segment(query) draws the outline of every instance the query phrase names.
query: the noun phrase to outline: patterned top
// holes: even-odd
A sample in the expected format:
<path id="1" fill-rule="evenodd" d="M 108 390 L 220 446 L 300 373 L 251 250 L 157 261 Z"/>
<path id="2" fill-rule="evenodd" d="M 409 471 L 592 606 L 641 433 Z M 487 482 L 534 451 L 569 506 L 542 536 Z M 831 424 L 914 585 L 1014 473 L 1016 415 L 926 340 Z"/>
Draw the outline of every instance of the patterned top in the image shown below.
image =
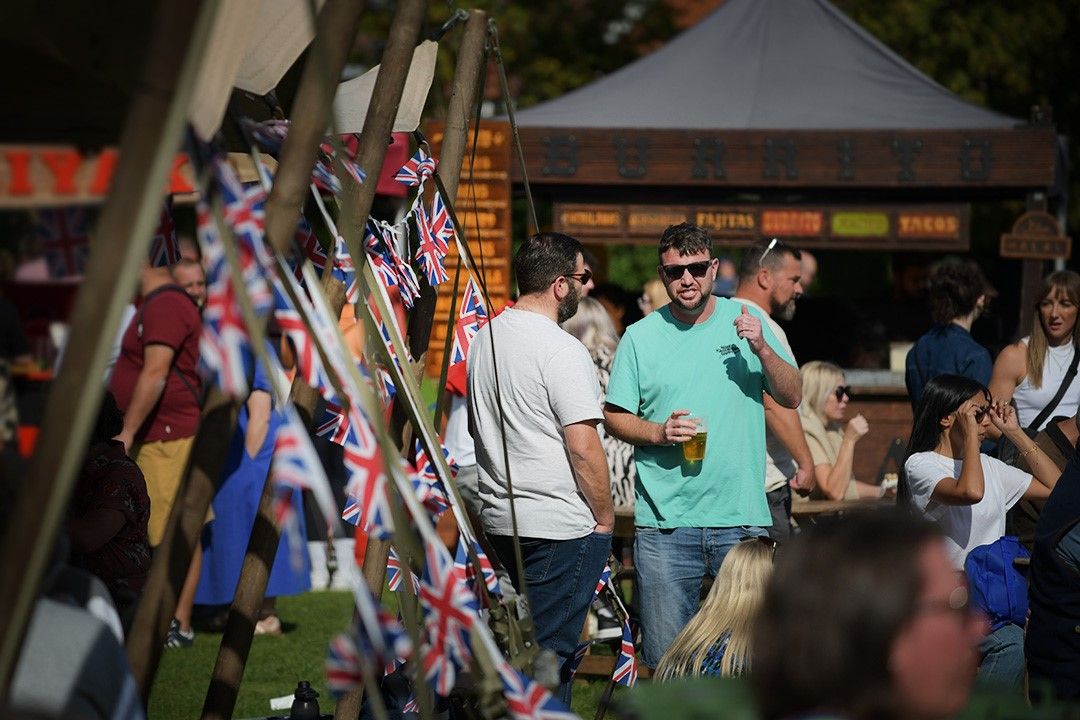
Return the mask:
<path id="1" fill-rule="evenodd" d="M 601 442 L 608 462 L 614 510 L 633 511 L 635 496 L 636 470 L 633 446 L 608 434 L 602 423 L 598 426 Z M 596 368 L 602 396 L 606 397 L 611 365 L 614 356 L 613 351 L 600 345 L 593 360 Z"/>
<path id="2" fill-rule="evenodd" d="M 720 677 L 722 674 L 721 667 L 730 638 L 730 633 L 725 631 L 709 650 L 702 662 L 701 671 L 701 676 L 714 677 Z M 743 670 L 741 664 L 737 663 L 733 670 L 733 675 L 737 676 L 742 674 Z"/>
<path id="3" fill-rule="evenodd" d="M 99 548 L 91 552 L 71 555 L 72 564 L 88 571 L 101 579 L 113 595 L 129 596 L 140 592 L 145 583 L 151 560 L 147 531 L 150 507 L 144 476 L 138 466 L 127 456 L 121 443 L 114 440 L 92 446 L 87 454 L 69 509 L 69 517 L 77 518 L 99 509 L 111 509 L 122 513 L 126 521 L 118 533 Z"/>

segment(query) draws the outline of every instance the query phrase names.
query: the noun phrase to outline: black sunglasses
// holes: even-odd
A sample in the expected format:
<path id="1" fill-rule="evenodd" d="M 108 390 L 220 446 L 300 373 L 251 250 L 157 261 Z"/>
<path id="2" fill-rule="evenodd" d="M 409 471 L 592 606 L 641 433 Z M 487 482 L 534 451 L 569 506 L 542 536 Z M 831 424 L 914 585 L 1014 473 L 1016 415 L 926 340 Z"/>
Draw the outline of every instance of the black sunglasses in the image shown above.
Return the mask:
<path id="1" fill-rule="evenodd" d="M 837 387 L 835 391 L 835 396 L 838 402 L 842 401 L 845 395 L 850 400 L 854 399 L 851 386 L 846 385 Z"/>
<path id="2" fill-rule="evenodd" d="M 977 423 L 981 423 L 986 416 L 990 410 L 990 406 L 988 405 L 977 409 L 974 415 L 974 418 Z"/>
<path id="3" fill-rule="evenodd" d="M 591 280 L 592 276 L 592 270 L 587 269 L 579 273 L 571 273 L 566 275 L 565 277 L 570 277 L 579 280 L 580 284 L 584 286 Z"/>
<path id="4" fill-rule="evenodd" d="M 712 262 L 712 260 L 691 263 L 684 265 L 665 265 L 661 266 L 663 272 L 666 278 L 670 281 L 674 281 L 682 278 L 685 271 L 689 271 L 692 277 L 697 278 L 701 278 L 705 276 Z"/>

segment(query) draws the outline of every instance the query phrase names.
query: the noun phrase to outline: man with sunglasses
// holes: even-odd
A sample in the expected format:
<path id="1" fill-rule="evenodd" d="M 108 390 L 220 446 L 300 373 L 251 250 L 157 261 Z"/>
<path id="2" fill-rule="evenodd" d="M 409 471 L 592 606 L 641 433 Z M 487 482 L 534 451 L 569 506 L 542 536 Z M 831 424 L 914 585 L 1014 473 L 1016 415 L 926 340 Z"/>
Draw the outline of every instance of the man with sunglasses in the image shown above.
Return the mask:
<path id="1" fill-rule="evenodd" d="M 474 337 L 467 360 L 467 394 L 470 433 L 475 443 L 481 523 L 502 565 L 506 568 L 516 588 L 525 592 L 532 610 L 536 642 L 557 654 L 560 668 L 573 656 L 594 591 L 610 552 L 614 515 L 607 462 L 596 427 L 601 419 L 600 390 L 592 359 L 583 345 L 559 325 L 573 315 L 591 275 L 584 262 L 581 243 L 565 234 L 548 232 L 524 240 L 513 262 L 520 295 L 516 304 L 497 315 Z M 557 694 L 569 707 L 571 683 L 567 675 Z M 519 540 L 524 578 L 519 577 L 515 545 Z"/>
<path id="2" fill-rule="evenodd" d="M 672 302 L 628 328 L 616 351 L 604 413 L 606 427 L 613 435 L 634 445 L 637 471 L 635 562 L 638 577 L 646 664 L 653 667 L 697 609 L 701 584 L 704 575 L 715 576 L 727 551 L 744 536 L 765 535 L 771 519 L 764 489 L 765 427 L 763 397 L 767 392 L 783 407 L 795 408 L 801 400 L 801 380 L 793 361 L 763 320 L 761 312 L 744 304 L 711 295 L 717 269 L 708 232 L 688 222 L 669 227 L 660 238 L 658 272 Z M 685 462 L 680 445 L 695 436 L 696 424 L 688 418 L 691 412 L 708 422 L 709 435 L 701 462 Z"/>
<path id="3" fill-rule="evenodd" d="M 769 534 L 775 541 L 782 542 L 790 536 L 792 490 L 808 494 L 814 487 L 813 460 L 797 410 L 784 407 L 765 394 L 766 447 L 764 484 L 772 519 Z M 743 257 L 739 270 L 739 282 L 732 300 L 746 305 L 761 312 L 777 340 L 790 357 L 794 356 L 784 330 L 773 318 L 790 320 L 794 317 L 796 300 L 802 295 L 802 255 L 799 250 L 777 239 L 753 244 Z"/>

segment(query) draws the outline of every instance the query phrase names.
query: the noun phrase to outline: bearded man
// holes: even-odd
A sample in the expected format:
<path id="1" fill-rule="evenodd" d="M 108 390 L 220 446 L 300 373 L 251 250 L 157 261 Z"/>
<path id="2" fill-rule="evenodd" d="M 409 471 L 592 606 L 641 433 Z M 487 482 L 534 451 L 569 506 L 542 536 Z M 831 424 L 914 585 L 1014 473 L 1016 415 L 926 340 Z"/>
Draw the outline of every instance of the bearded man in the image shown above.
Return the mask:
<path id="1" fill-rule="evenodd" d="M 765 428 L 763 398 L 766 392 L 781 406 L 795 409 L 801 400 L 801 378 L 792 360 L 763 321 L 762 314 L 742 303 L 710 295 L 719 262 L 711 255 L 711 240 L 706 230 L 688 222 L 669 227 L 660 238 L 658 272 L 672 302 L 629 327 L 617 347 L 604 410 L 606 427 L 611 434 L 634 445 L 637 470 L 635 556 L 646 665 L 653 667 L 697 610 L 703 575 L 715 576 L 727 551 L 742 539 L 765 535 L 771 519 L 764 488 Z M 688 459 L 680 445 L 696 437 L 699 425 L 692 415 L 708 425 L 701 459 Z"/>
<path id="2" fill-rule="evenodd" d="M 581 243 L 570 236 L 549 231 L 527 239 L 513 260 L 520 295 L 515 305 L 494 317 L 474 338 L 467 359 L 467 390 L 470 432 L 475 443 L 481 522 L 488 539 L 517 589 L 522 590 L 514 549 L 514 534 L 520 540 L 526 594 L 532 611 L 536 639 L 540 646 L 554 651 L 562 669 L 573 656 L 595 588 L 610 553 L 614 517 L 608 467 L 596 426 L 603 419 L 597 375 L 586 347 L 559 326 L 574 314 L 592 273 L 585 265 Z M 558 694 L 569 708 L 572 677 L 564 672 Z"/>

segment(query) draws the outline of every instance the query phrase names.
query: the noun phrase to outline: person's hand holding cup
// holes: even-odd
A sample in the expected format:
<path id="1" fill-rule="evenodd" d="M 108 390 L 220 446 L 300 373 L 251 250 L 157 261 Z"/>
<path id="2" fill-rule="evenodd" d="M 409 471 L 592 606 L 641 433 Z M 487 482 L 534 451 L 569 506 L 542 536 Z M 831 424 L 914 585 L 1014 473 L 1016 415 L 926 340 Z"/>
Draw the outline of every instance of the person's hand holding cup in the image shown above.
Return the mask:
<path id="1" fill-rule="evenodd" d="M 689 417 L 688 420 L 696 425 L 696 429 L 692 437 L 684 442 L 682 447 L 683 451 L 684 460 L 688 462 L 701 462 L 704 457 L 706 445 L 707 432 L 707 428 L 705 420 L 699 417 Z"/>

